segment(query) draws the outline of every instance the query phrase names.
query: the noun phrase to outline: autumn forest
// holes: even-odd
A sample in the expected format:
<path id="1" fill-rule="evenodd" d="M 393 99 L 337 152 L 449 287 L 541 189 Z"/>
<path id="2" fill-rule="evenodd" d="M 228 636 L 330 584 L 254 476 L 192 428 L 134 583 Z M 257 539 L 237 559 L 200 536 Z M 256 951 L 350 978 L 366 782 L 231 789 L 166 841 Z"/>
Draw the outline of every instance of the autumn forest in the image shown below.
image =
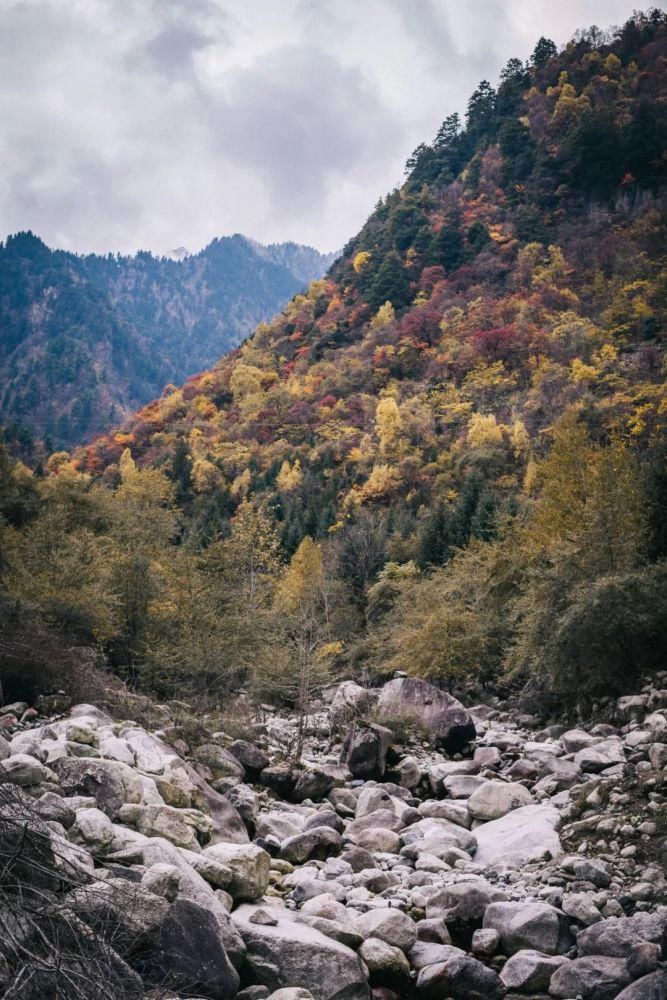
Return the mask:
<path id="1" fill-rule="evenodd" d="M 665 393 L 666 261 L 667 17 L 657 10 L 635 16 L 613 34 L 584 30 L 562 49 L 541 37 L 529 61 L 509 60 L 495 88 L 484 80 L 469 99 L 465 120 L 448 114 L 436 136 L 411 154 L 403 185 L 383 198 L 328 271 L 209 370 L 167 388 L 124 424 L 71 451 L 25 453 L 11 441 L 0 454 L 0 655 L 7 697 L 28 699 L 51 669 L 66 679 L 94 666 L 139 691 L 209 704 L 248 690 L 256 700 L 303 707 L 323 685 L 340 676 L 375 682 L 399 669 L 452 689 L 536 685 L 543 699 L 586 714 L 601 694 L 626 691 L 642 674 L 664 664 L 667 652 L 666 397 Z"/>

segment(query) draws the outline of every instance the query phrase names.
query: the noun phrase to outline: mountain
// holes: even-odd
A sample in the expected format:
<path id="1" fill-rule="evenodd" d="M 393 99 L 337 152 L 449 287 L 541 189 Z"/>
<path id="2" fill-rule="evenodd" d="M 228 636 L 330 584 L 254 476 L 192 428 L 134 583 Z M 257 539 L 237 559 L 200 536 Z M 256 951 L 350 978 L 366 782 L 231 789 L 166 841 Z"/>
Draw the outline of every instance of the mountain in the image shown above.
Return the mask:
<path id="1" fill-rule="evenodd" d="M 400 669 L 451 687 L 528 684 L 524 711 L 588 712 L 614 692 L 626 693 L 667 657 L 666 417 L 664 332 L 666 320 L 667 16 L 651 10 L 609 34 L 591 28 L 560 50 L 541 38 L 528 64 L 510 60 L 496 89 L 484 80 L 469 101 L 465 124 L 448 115 L 433 142 L 414 150 L 404 185 L 382 200 L 330 270 L 212 368 L 166 390 L 121 426 L 68 454 L 56 454 L 36 476 L 5 458 L 0 477 L 6 597 L 16 607 L 101 649 L 114 671 L 162 697 L 225 698 L 245 684 L 261 699 L 302 704 L 333 673 L 369 680 Z"/>
<path id="2" fill-rule="evenodd" d="M 484 80 L 470 99 L 464 128 L 455 114 L 446 118 L 433 143 L 420 146 L 410 158 L 407 182 L 384 198 L 326 275 L 207 373 L 189 380 L 178 393 L 147 405 L 116 434 L 107 435 L 76 457 L 82 469 L 114 463 L 126 445 L 143 465 L 163 460 L 176 449 L 188 448 L 196 430 L 197 455 L 216 465 L 226 489 L 234 478 L 221 455 L 234 443 L 252 455 L 251 491 L 275 500 L 282 496 L 276 477 L 283 463 L 299 463 L 305 489 L 280 506 L 295 542 L 307 531 L 325 532 L 347 512 L 368 506 L 400 507 L 413 527 L 423 505 L 459 490 L 473 470 L 493 490 L 494 502 L 504 508 L 521 492 L 529 466 L 547 453 L 552 425 L 568 409 L 577 408 L 598 438 L 617 429 L 641 441 L 654 432 L 659 415 L 665 300 L 663 280 L 667 117 L 664 15 L 657 11 L 633 19 L 613 36 L 584 32 L 561 52 L 542 38 L 529 65 L 510 59 L 496 91 Z"/>
<path id="3" fill-rule="evenodd" d="M 176 260 L 141 252 L 134 256 L 80 256 L 50 249 L 32 233 L 19 233 L 0 245 L 0 376 L 4 389 L 0 402 L 0 421 L 37 435 L 49 437 L 56 448 L 88 438 L 122 420 L 140 405 L 159 393 L 167 382 L 179 382 L 212 364 L 222 353 L 239 344 L 260 321 L 273 315 L 294 293 L 323 272 L 332 260 L 311 248 L 289 243 L 266 247 L 238 235 L 215 240 L 199 253 Z"/>

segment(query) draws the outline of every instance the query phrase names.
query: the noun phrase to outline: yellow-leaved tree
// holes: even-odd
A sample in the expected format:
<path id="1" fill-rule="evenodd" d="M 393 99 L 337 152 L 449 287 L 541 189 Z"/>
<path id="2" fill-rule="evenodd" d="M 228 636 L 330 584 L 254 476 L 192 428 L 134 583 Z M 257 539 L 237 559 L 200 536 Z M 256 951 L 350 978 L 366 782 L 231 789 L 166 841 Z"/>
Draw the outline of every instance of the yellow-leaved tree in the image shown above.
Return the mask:
<path id="1" fill-rule="evenodd" d="M 378 401 L 375 414 L 375 426 L 381 450 L 385 454 L 393 454 L 396 450 L 402 436 L 403 420 L 396 399 L 390 395 Z"/>
<path id="2" fill-rule="evenodd" d="M 321 547 L 307 535 L 302 541 L 278 584 L 274 605 L 277 646 L 260 669 L 260 680 L 295 707 L 297 716 L 296 742 L 292 754 L 293 764 L 297 765 L 302 758 L 306 725 L 313 697 L 328 680 L 331 659 L 340 649 L 340 644 L 331 642 L 329 594 Z"/>

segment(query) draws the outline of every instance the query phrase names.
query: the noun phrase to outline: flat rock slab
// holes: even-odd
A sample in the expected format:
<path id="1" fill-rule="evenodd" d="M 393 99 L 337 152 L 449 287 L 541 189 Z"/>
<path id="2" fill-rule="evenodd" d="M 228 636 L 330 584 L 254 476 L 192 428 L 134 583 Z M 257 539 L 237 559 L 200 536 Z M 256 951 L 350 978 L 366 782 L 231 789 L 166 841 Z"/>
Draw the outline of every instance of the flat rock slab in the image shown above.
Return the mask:
<path id="1" fill-rule="evenodd" d="M 556 829 L 560 817 L 556 809 L 547 805 L 530 805 L 516 809 L 499 819 L 483 824 L 474 831 L 477 847 L 474 857 L 476 863 L 488 867 L 493 866 L 516 869 L 526 864 L 546 858 L 555 859 L 562 855 L 562 847 Z"/>

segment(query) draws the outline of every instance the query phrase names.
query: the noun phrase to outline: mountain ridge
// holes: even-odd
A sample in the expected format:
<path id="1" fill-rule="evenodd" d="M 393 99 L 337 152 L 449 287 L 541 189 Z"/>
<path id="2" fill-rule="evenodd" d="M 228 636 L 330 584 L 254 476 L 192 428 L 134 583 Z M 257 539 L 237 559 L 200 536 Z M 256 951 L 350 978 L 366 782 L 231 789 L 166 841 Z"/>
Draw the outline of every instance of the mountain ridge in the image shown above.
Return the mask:
<path id="1" fill-rule="evenodd" d="M 79 254 L 50 249 L 30 232 L 8 238 L 0 248 L 0 374 L 5 389 L 0 401 L 0 420 L 29 427 L 36 435 L 50 437 L 54 446 L 70 445 L 106 429 L 158 393 L 167 382 L 178 382 L 211 364 L 226 350 L 238 344 L 263 318 L 267 318 L 299 288 L 328 265 L 330 257 L 290 242 L 265 248 L 238 234 L 213 240 L 204 249 L 179 261 L 141 251 L 134 256 Z"/>

